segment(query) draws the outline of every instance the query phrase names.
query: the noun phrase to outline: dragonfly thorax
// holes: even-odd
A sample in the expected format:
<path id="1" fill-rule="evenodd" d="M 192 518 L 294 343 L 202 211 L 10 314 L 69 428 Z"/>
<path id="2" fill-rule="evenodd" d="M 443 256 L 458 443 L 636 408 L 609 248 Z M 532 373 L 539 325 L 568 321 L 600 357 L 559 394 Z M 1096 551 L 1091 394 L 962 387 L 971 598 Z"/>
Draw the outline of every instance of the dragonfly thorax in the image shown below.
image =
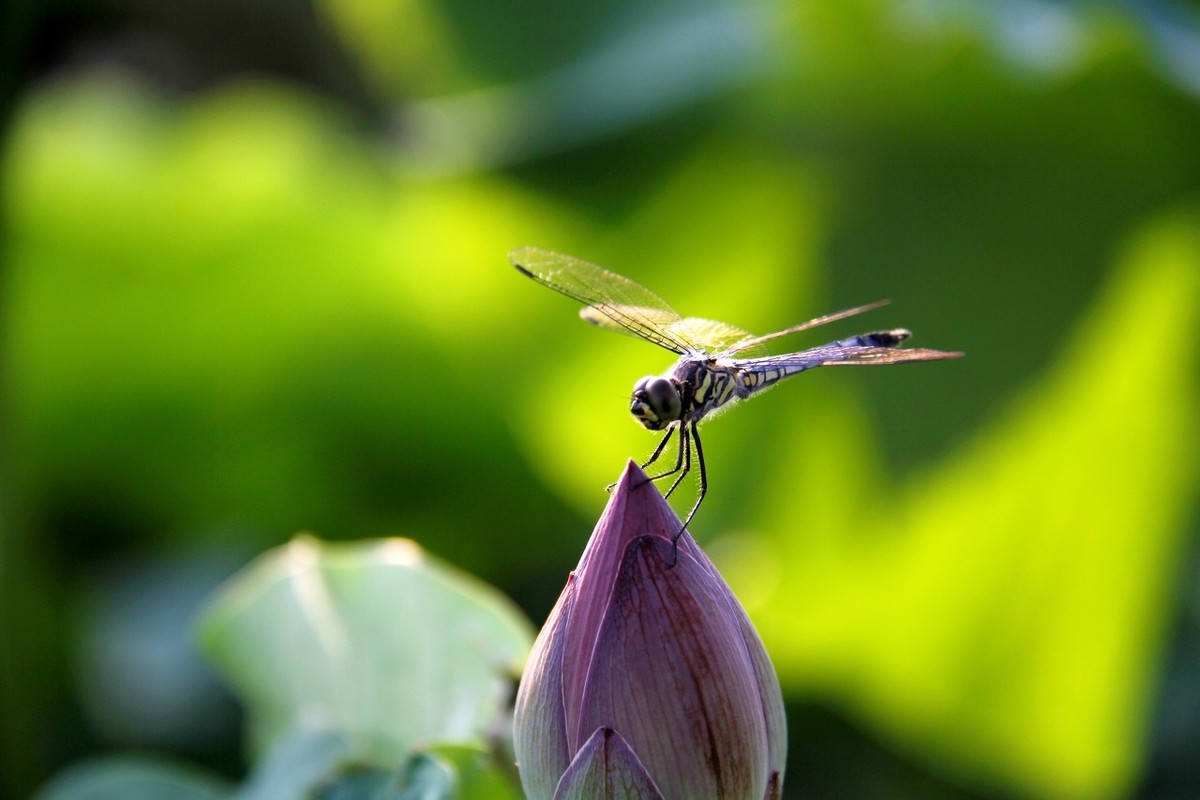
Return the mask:
<path id="1" fill-rule="evenodd" d="M 648 376 L 637 381 L 632 394 L 630 411 L 643 426 L 650 430 L 662 430 L 680 418 L 682 410 L 682 399 L 678 388 L 673 381 L 661 376 Z"/>

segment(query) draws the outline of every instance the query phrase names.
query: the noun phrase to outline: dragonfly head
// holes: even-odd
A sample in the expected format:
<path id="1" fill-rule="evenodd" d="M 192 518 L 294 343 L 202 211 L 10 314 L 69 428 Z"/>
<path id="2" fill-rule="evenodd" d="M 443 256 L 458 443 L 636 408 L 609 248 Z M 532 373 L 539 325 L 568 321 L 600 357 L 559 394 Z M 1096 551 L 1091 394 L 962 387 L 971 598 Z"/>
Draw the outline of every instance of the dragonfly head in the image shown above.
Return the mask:
<path id="1" fill-rule="evenodd" d="M 651 430 L 662 430 L 680 418 L 682 407 L 681 397 L 677 388 L 669 379 L 659 376 L 649 376 L 639 380 L 635 385 L 632 395 L 630 411 L 643 426 Z"/>

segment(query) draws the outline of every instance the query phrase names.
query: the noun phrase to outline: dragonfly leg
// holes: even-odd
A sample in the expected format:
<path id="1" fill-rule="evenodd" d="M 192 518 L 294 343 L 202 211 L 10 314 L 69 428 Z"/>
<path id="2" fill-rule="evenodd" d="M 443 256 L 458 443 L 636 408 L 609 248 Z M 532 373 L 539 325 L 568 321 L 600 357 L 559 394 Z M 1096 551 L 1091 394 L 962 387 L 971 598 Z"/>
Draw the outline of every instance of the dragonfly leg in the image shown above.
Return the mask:
<path id="1" fill-rule="evenodd" d="M 683 466 L 684 460 L 684 437 L 686 433 L 684 426 L 681 424 L 678 428 L 680 438 L 680 442 L 675 465 L 672 469 L 650 477 L 649 481 L 656 481 L 680 471 Z M 656 450 L 656 454 L 662 450 L 666 443 L 676 431 L 676 428 L 672 428 Z M 654 462 L 653 457 L 646 465 Z"/>
<path id="2" fill-rule="evenodd" d="M 668 430 L 666 435 L 657 446 L 647 461 L 640 465 L 643 470 L 655 462 L 659 457 L 674 434 L 675 430 Z"/>
<path id="3" fill-rule="evenodd" d="M 699 496 L 673 540 L 676 545 L 678 540 L 682 535 L 692 520 L 705 497 L 707 489 L 707 483 L 706 470 L 700 438 L 698 434 L 698 422 L 692 422 L 690 432 L 691 438 L 694 440 L 700 480 Z"/>
<path id="4" fill-rule="evenodd" d="M 679 473 L 668 490 L 664 494 L 664 499 L 668 499 L 682 481 L 689 473 L 692 465 L 691 450 L 691 439 L 686 426 L 681 425 L 680 430 L 680 456 L 679 460 L 682 464 L 682 470 L 678 465 L 676 469 Z"/>
<path id="5" fill-rule="evenodd" d="M 657 446 L 647 461 L 641 464 L 640 468 L 644 470 L 658 459 L 667 444 L 675 433 L 675 429 L 671 428 Z M 606 491 L 611 493 L 618 483 L 614 482 L 606 485 Z M 660 475 L 647 479 L 652 481 L 664 476 Z M 675 469 L 679 469 L 678 464 Z M 669 472 L 664 474 L 672 474 Z"/>

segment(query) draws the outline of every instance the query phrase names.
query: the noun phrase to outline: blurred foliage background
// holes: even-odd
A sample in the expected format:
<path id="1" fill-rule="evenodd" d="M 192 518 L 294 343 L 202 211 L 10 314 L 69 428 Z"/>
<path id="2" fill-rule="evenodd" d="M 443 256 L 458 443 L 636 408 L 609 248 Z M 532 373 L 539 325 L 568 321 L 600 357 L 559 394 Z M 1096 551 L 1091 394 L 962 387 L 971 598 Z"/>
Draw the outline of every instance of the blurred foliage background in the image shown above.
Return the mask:
<path id="1" fill-rule="evenodd" d="M 570 303 L 518 276 L 504 255 L 529 243 L 590 259 L 648 284 L 682 311 L 765 332 L 842 307 L 890 297 L 893 305 L 797 345 L 871 329 L 910 326 L 919 345 L 968 352 L 961 362 L 811 373 L 705 428 L 711 493 L 693 528 L 744 601 L 774 657 L 790 707 L 789 797 L 1182 798 L 1200 795 L 1200 563 L 1196 544 L 1200 279 L 1200 5 L 1193 2 L 786 0 L 481 4 L 455 0 L 278 0 L 254 4 L 46 1 L 3 6 L 0 460 L 0 794 L 21 798 L 74 758 L 115 749 L 166 750 L 234 778 L 242 772 L 239 709 L 195 653 L 188 625 L 212 587 L 258 552 L 307 529 L 334 540 L 401 534 L 503 589 L 541 624 L 627 457 L 645 457 L 655 441 L 626 414 L 633 379 L 666 368 L 669 354 L 580 324 Z"/>

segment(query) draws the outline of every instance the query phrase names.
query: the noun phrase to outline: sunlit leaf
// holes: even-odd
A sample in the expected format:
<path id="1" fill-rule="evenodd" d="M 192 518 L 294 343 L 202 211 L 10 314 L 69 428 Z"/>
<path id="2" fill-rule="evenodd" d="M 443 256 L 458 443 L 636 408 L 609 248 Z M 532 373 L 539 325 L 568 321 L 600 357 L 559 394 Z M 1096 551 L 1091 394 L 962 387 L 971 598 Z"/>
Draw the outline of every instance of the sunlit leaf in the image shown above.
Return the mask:
<path id="1" fill-rule="evenodd" d="M 231 796 L 231 787 L 224 781 L 192 767 L 172 763 L 165 760 L 140 757 L 111 757 L 78 764 L 62 772 L 36 794 L 34 800 L 181 800 L 224 800 Z"/>
<path id="2" fill-rule="evenodd" d="M 486 752 L 476 747 L 457 745 L 441 745 L 430 750 L 427 754 L 455 770 L 460 800 L 522 800 L 514 764 L 511 758 L 492 752 Z M 501 767 L 508 766 L 507 771 Z"/>
<path id="3" fill-rule="evenodd" d="M 513 783 L 504 777 L 489 754 L 475 748 L 450 746 L 440 747 L 414 755 L 401 769 L 387 769 L 353 766 L 346 767 L 335 777 L 316 789 L 312 797 L 316 800 L 520 800 L 520 795 Z"/>
<path id="4" fill-rule="evenodd" d="M 355 745 L 349 733 L 308 725 L 295 726 L 270 745 L 270 749 L 258 761 L 236 795 L 236 800 L 298 800 L 309 797 L 315 788 L 326 785 L 345 763 L 352 762 L 355 755 Z"/>
<path id="5" fill-rule="evenodd" d="M 456 800 L 460 797 L 457 777 L 452 766 L 432 756 L 423 754 L 414 756 L 401 770 L 360 769 L 352 768 L 314 793 L 314 800 Z"/>
<path id="6" fill-rule="evenodd" d="M 1200 307 L 1200 226 L 1192 215 L 1157 226 L 1125 257 L 1103 296 L 1043 380 L 1028 388 L 973 442 L 922 479 L 893 493 L 876 477 L 861 449 L 843 460 L 862 464 L 851 473 L 835 469 L 828 496 L 815 498 L 813 518 L 780 504 L 781 526 L 794 531 L 787 576 L 757 617 L 786 685 L 831 693 L 908 749 L 1048 797 L 1113 797 L 1123 795 L 1137 774 L 1151 693 L 1174 595 L 1177 564 L 1185 553 L 1182 521 L 1196 489 L 1197 319 Z M 995 359 L 1009 357 L 1001 350 L 968 353 L 968 358 Z M 952 381 L 946 372 L 929 380 Z"/>
<path id="7" fill-rule="evenodd" d="M 399 762 L 418 746 L 442 742 L 476 742 L 505 729 L 502 709 L 533 638 L 529 623 L 499 593 L 431 558 L 410 540 L 387 539 L 354 544 L 329 544 L 301 536 L 284 547 L 267 553 L 231 581 L 204 616 L 200 630 L 204 650 L 232 683 L 247 705 L 255 748 L 262 751 L 292 729 L 326 729 L 348 736 L 354 757 Z"/>

